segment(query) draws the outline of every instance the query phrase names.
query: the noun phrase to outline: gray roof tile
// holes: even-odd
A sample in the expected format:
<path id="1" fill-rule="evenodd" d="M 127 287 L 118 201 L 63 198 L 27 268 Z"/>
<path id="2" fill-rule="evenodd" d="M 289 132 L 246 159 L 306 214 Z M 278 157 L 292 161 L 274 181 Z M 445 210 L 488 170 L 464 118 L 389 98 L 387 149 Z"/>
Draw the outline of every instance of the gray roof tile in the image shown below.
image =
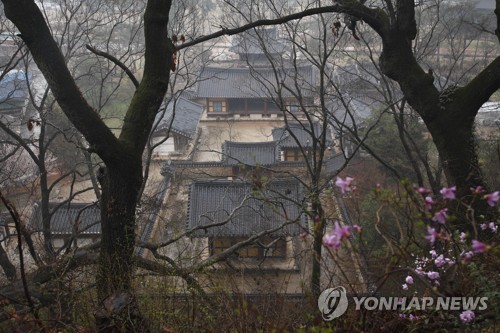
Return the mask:
<path id="1" fill-rule="evenodd" d="M 53 214 L 51 221 L 51 230 L 53 235 L 71 235 L 79 213 L 81 212 L 79 218 L 80 222 L 77 229 L 77 234 L 99 235 L 101 232 L 101 226 L 100 222 L 101 218 L 100 213 L 100 209 L 97 205 L 89 203 L 71 203 L 69 204 L 65 204 L 58 208 Z M 35 204 L 28 226 L 33 232 L 41 232 L 43 229 L 42 223 L 41 208 L 40 204 Z M 61 203 L 51 202 L 48 209 L 52 212 Z"/>
<path id="2" fill-rule="evenodd" d="M 240 54 L 256 54 L 263 55 L 280 54 L 285 51 L 285 44 L 283 39 L 278 36 L 278 30 L 275 28 L 263 28 L 259 28 L 248 30 L 241 34 L 234 37 L 233 41 L 233 45 L 230 49 L 230 51 Z M 265 43 L 265 48 L 263 48 L 263 43 Z"/>
<path id="3" fill-rule="evenodd" d="M 288 127 L 275 128 L 272 130 L 273 140 L 278 141 L 281 148 L 299 148 L 299 143 L 302 148 L 312 147 L 313 141 L 312 128 L 314 131 L 315 137 L 320 138 L 322 134 L 322 126 L 318 123 L 314 123 L 312 127 L 307 123 L 302 124 L 298 123 L 290 123 Z M 328 147 L 331 143 L 331 134 L 329 129 L 327 127 L 326 142 Z M 293 133 L 297 139 L 297 141 L 293 136 L 289 133 Z"/>
<path id="4" fill-rule="evenodd" d="M 203 106 L 197 103 L 195 103 L 183 97 L 179 97 L 175 102 L 173 101 L 167 104 L 165 112 L 159 112 L 157 116 L 156 122 L 159 122 L 156 131 L 169 129 L 168 128 L 172 119 L 174 109 L 175 107 L 175 116 L 171 127 L 171 131 L 178 134 L 186 137 L 192 139 L 196 132 L 203 110 Z"/>
<path id="5" fill-rule="evenodd" d="M 22 106 L 28 97 L 28 89 L 26 79 L 26 75 L 24 71 L 13 70 L 6 74 L 0 82 L 0 109 L 18 108 Z M 28 72 L 28 82 L 31 82 L 32 78 L 32 74 Z"/>
<path id="6" fill-rule="evenodd" d="M 335 173 L 339 171 L 344 165 L 346 163 L 346 159 L 342 152 L 329 158 L 324 162 L 325 167 L 325 171 L 328 173 Z"/>
<path id="7" fill-rule="evenodd" d="M 222 160 L 225 164 L 232 165 L 244 164 L 251 165 L 271 165 L 277 163 L 279 160 L 279 150 L 276 142 L 272 141 L 268 142 L 241 142 L 225 141 L 222 147 Z"/>
<path id="8" fill-rule="evenodd" d="M 303 67 L 298 67 L 296 71 L 292 68 L 281 71 L 277 80 L 275 70 L 268 68 L 227 68 L 205 67 L 201 70 L 200 79 L 198 86 L 197 97 L 202 98 L 268 98 L 278 95 L 274 92 L 278 86 L 277 82 L 283 82 L 291 88 L 295 88 L 295 81 L 298 81 L 302 91 L 303 96 L 312 96 L 314 81 L 314 75 L 312 66 L 305 66 Z M 286 97 L 292 95 L 284 88 L 282 95 Z"/>
<path id="9" fill-rule="evenodd" d="M 191 186 L 189 200 L 187 226 L 188 231 L 199 226 L 207 226 L 211 224 L 225 222 L 232 213 L 230 221 L 220 226 L 199 229 L 190 234 L 191 237 L 226 237 L 249 236 L 267 230 L 275 228 L 286 222 L 297 220 L 299 221 L 288 225 L 275 234 L 292 235 L 298 235 L 306 226 L 306 219 L 302 212 L 303 188 L 296 179 L 282 179 L 273 181 L 267 185 L 265 191 L 254 191 L 251 184 L 239 181 L 225 180 L 203 181 L 195 181 Z"/>

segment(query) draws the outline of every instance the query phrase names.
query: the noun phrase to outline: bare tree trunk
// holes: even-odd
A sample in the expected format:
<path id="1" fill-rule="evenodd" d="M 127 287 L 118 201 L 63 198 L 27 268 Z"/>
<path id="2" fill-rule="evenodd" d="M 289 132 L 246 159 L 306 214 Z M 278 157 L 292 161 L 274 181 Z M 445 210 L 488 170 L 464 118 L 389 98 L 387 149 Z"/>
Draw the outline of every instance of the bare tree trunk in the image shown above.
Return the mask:
<path id="1" fill-rule="evenodd" d="M 13 281 L 17 278 L 16 268 L 12 263 L 8 257 L 7 253 L 2 245 L 0 245 L 0 265 L 2 268 L 6 276 L 9 281 Z"/>

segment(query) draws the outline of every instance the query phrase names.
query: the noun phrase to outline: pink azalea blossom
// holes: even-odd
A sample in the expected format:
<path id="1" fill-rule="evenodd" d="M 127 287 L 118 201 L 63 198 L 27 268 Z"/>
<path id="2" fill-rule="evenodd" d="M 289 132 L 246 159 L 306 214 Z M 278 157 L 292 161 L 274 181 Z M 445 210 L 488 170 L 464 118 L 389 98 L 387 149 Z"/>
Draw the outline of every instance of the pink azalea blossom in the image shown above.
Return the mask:
<path id="1" fill-rule="evenodd" d="M 430 249 L 429 254 L 431 254 L 432 258 L 438 257 L 437 256 L 437 254 L 435 250 L 431 250 Z"/>
<path id="2" fill-rule="evenodd" d="M 406 283 L 402 285 L 402 289 L 406 291 L 408 290 L 408 286 Z"/>
<path id="3" fill-rule="evenodd" d="M 488 225 L 484 223 L 482 224 L 480 224 L 481 231 L 482 229 L 483 231 L 487 229 L 488 227 Z"/>
<path id="4" fill-rule="evenodd" d="M 427 210 L 431 210 L 432 208 L 432 204 L 433 206 L 434 202 L 432 198 L 432 197 L 427 196 L 426 198 L 425 196 L 424 203 L 425 201 L 424 208 Z"/>
<path id="5" fill-rule="evenodd" d="M 439 268 L 445 265 L 446 263 L 444 256 L 442 254 L 438 256 L 434 261 L 435 265 Z"/>
<path id="6" fill-rule="evenodd" d="M 472 240 L 472 249 L 474 252 L 475 253 L 483 253 L 487 251 L 488 250 L 488 246 L 484 243 L 481 242 L 477 240 Z"/>
<path id="7" fill-rule="evenodd" d="M 497 233 L 498 229 L 498 227 L 494 222 L 490 222 L 488 226 L 489 226 L 490 230 L 495 233 Z"/>
<path id="8" fill-rule="evenodd" d="M 492 207 L 496 206 L 500 200 L 500 192 L 498 191 L 485 195 L 485 197 L 487 200 L 488 205 Z"/>
<path id="9" fill-rule="evenodd" d="M 420 268 L 422 267 L 418 267 L 415 269 L 415 273 L 420 276 L 424 276 L 425 274 L 425 272 Z"/>
<path id="10" fill-rule="evenodd" d="M 468 323 L 472 321 L 475 317 L 475 313 L 471 310 L 464 310 L 459 316 L 462 323 Z"/>
<path id="11" fill-rule="evenodd" d="M 424 237 L 432 244 L 434 244 L 439 235 L 436 231 L 436 229 L 434 228 L 428 227 L 427 230 L 427 236 Z"/>
<path id="12" fill-rule="evenodd" d="M 417 192 L 424 196 L 431 193 L 431 191 L 423 187 L 419 187 L 417 190 Z"/>
<path id="13" fill-rule="evenodd" d="M 445 187 L 440 190 L 440 192 L 443 198 L 446 199 L 452 200 L 456 198 L 455 191 L 456 193 L 456 186 L 454 186 L 449 188 Z"/>
<path id="14" fill-rule="evenodd" d="M 358 231 L 358 233 L 362 231 L 363 229 L 362 227 L 356 224 L 354 226 L 353 224 L 353 228 L 357 233 Z"/>
<path id="15" fill-rule="evenodd" d="M 461 244 L 462 243 L 464 243 L 467 237 L 466 233 L 465 232 L 461 232 L 459 236 Z"/>
<path id="16" fill-rule="evenodd" d="M 413 277 L 409 275 L 405 278 L 405 280 L 406 284 L 411 285 L 414 283 Z"/>
<path id="17" fill-rule="evenodd" d="M 440 276 L 438 272 L 432 271 L 426 273 L 427 277 L 432 280 L 436 280 L 439 279 Z"/>
<path id="18" fill-rule="evenodd" d="M 349 237 L 351 234 L 350 227 L 348 226 L 340 226 L 338 220 L 335 224 L 334 229 L 324 236 L 324 244 L 328 247 L 335 248 L 333 249 L 338 250 L 340 248 L 342 239 Z"/>
<path id="19" fill-rule="evenodd" d="M 437 222 L 441 224 L 445 224 L 446 223 L 446 219 L 448 215 L 447 216 L 448 209 L 446 208 L 443 209 L 435 213 L 433 218 L 432 219 L 432 220 Z"/>
<path id="20" fill-rule="evenodd" d="M 466 251 L 468 252 L 463 252 L 461 253 L 461 257 L 462 257 L 464 262 L 466 262 L 466 263 L 471 261 L 474 255 L 475 254 L 471 251 Z"/>
<path id="21" fill-rule="evenodd" d="M 482 186 L 478 186 L 474 188 L 471 187 L 470 189 L 472 193 L 476 194 L 480 194 L 484 192 L 484 188 Z"/>
<path id="22" fill-rule="evenodd" d="M 342 194 L 343 194 L 348 191 L 350 191 L 352 190 L 351 185 L 352 180 L 353 182 L 353 178 L 349 177 L 346 177 L 345 180 L 339 177 L 337 177 L 337 179 L 335 183 L 335 185 L 341 188 L 341 190 Z"/>

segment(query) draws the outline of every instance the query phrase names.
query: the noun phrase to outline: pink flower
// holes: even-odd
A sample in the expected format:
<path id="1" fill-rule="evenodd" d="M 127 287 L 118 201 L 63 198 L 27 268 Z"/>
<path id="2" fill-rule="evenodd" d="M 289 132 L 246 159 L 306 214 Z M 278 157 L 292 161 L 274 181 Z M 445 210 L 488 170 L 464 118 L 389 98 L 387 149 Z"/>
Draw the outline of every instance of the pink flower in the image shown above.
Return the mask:
<path id="1" fill-rule="evenodd" d="M 482 224 L 480 224 L 481 231 L 482 229 L 483 231 L 487 229 L 488 227 L 488 225 L 484 223 Z"/>
<path id="2" fill-rule="evenodd" d="M 434 244 L 439 235 L 436 231 L 436 229 L 434 228 L 428 227 L 427 230 L 428 235 L 424 237 L 432 244 Z"/>
<path id="3" fill-rule="evenodd" d="M 466 251 L 468 252 L 462 252 L 461 255 L 462 259 L 463 257 L 463 261 L 467 263 L 467 262 L 471 261 L 474 255 L 475 254 L 471 251 Z"/>
<path id="4" fill-rule="evenodd" d="M 423 187 L 419 187 L 417 190 L 417 192 L 424 196 L 431 193 L 431 191 Z"/>
<path id="5" fill-rule="evenodd" d="M 445 265 L 446 263 L 444 256 L 442 254 L 438 256 L 434 261 L 435 265 L 439 268 Z"/>
<path id="6" fill-rule="evenodd" d="M 402 285 L 402 289 L 406 291 L 408 290 L 408 286 L 406 283 Z"/>
<path id="7" fill-rule="evenodd" d="M 411 285 L 414 283 L 413 277 L 409 275 L 405 278 L 405 280 L 406 284 Z"/>
<path id="8" fill-rule="evenodd" d="M 497 205 L 500 200 L 500 192 L 498 191 L 485 195 L 485 197 L 487 200 L 489 206 L 493 207 Z"/>
<path id="9" fill-rule="evenodd" d="M 427 210 L 431 210 L 432 208 L 432 204 L 433 206 L 434 202 L 432 198 L 432 197 L 427 196 L 428 197 L 425 197 L 424 201 L 425 203 L 424 208 Z"/>
<path id="10" fill-rule="evenodd" d="M 340 226 L 338 220 L 335 224 L 335 225 L 334 229 L 324 236 L 324 242 L 325 246 L 338 250 L 340 248 L 342 239 L 349 237 L 351 234 L 350 227 L 348 226 Z"/>
<path id="11" fill-rule="evenodd" d="M 334 234 L 326 234 L 323 239 L 325 246 L 332 248 L 335 248 L 336 250 L 340 248 L 340 242 Z"/>
<path id="12" fill-rule="evenodd" d="M 447 214 L 448 209 L 446 208 L 443 209 L 435 213 L 434 218 L 433 216 L 432 220 L 437 222 L 441 224 L 445 224 L 446 223 L 446 219 L 448 215 Z"/>
<path id="13" fill-rule="evenodd" d="M 462 323 L 468 323 L 472 321 L 475 317 L 475 313 L 471 310 L 464 310 L 459 316 Z"/>
<path id="14" fill-rule="evenodd" d="M 479 194 L 484 192 L 484 188 L 482 186 L 478 186 L 474 188 L 471 187 L 470 189 L 473 194 Z"/>
<path id="15" fill-rule="evenodd" d="M 455 261 L 449 258 L 445 258 L 446 265 L 447 264 L 450 266 L 455 264 Z"/>
<path id="16" fill-rule="evenodd" d="M 309 234 L 307 231 L 304 231 L 300 233 L 299 237 L 303 240 L 305 240 Z"/>
<path id="17" fill-rule="evenodd" d="M 494 222 L 490 222 L 489 225 L 490 230 L 495 233 L 497 233 L 498 229 L 498 227 Z"/>
<path id="18" fill-rule="evenodd" d="M 461 232 L 459 236 L 461 244 L 462 243 L 464 243 L 467 237 L 466 233 L 465 232 Z"/>
<path id="19" fill-rule="evenodd" d="M 483 253 L 487 251 L 489 247 L 486 244 L 481 242 L 477 240 L 472 240 L 472 249 L 474 252 L 475 253 Z"/>
<path id="20" fill-rule="evenodd" d="M 341 191 L 343 195 L 346 191 L 350 191 L 352 190 L 351 185 L 352 180 L 353 182 L 353 178 L 349 177 L 346 177 L 344 181 L 341 177 L 337 177 L 337 179 L 335 183 L 335 185 L 341 188 Z"/>
<path id="21" fill-rule="evenodd" d="M 432 271 L 428 272 L 426 274 L 429 279 L 434 280 L 439 279 L 440 276 L 438 272 Z"/>
<path id="22" fill-rule="evenodd" d="M 455 191 L 456 193 L 456 186 L 452 186 L 454 187 L 446 188 L 448 187 L 443 187 L 440 191 L 440 192 L 444 199 L 447 199 L 452 200 L 456 198 Z"/>
<path id="23" fill-rule="evenodd" d="M 435 250 L 431 250 L 430 249 L 429 254 L 431 254 L 432 258 L 438 257 L 437 256 L 437 254 Z"/>
<path id="24" fill-rule="evenodd" d="M 358 233 L 362 231 L 363 229 L 362 227 L 356 224 L 354 226 L 353 224 L 353 228 L 357 233 L 358 231 Z"/>

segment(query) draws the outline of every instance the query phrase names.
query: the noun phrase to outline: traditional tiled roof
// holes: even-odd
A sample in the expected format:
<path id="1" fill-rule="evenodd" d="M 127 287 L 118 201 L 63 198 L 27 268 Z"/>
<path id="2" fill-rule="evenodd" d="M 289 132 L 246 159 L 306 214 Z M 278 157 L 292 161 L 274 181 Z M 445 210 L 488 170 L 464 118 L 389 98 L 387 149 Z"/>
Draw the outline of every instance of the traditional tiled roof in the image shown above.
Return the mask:
<path id="1" fill-rule="evenodd" d="M 172 132 L 186 137 L 192 139 L 196 132 L 203 110 L 203 106 L 197 103 L 190 101 L 182 96 L 173 101 L 168 103 L 164 112 L 160 111 L 157 116 L 157 122 L 159 121 L 156 131 L 160 131 L 168 128 L 172 119 L 174 108 L 175 110 L 175 116 L 171 128 Z"/>
<path id="2" fill-rule="evenodd" d="M 288 127 L 275 128 L 272 130 L 273 140 L 278 141 L 281 148 L 298 148 L 300 143 L 300 147 L 305 148 L 312 147 L 313 143 L 313 129 L 314 131 L 314 136 L 317 138 L 321 137 L 323 131 L 321 125 L 318 123 L 314 123 L 313 126 L 307 123 L 302 124 L 298 123 L 290 123 Z M 331 143 L 331 134 L 329 129 L 327 127 L 326 139 L 326 143 L 328 147 Z M 293 133 L 294 137 L 289 133 Z"/>
<path id="3" fill-rule="evenodd" d="M 371 117 L 373 111 L 384 107 L 382 104 L 369 98 L 358 97 L 347 94 L 343 97 L 343 101 L 336 99 L 332 99 L 327 103 L 327 107 L 332 115 L 331 122 L 335 128 L 343 126 L 352 127 L 354 123 L 359 124 Z M 347 104 L 348 109 L 345 108 Z"/>
<path id="4" fill-rule="evenodd" d="M 96 204 L 86 203 L 72 203 L 68 204 L 64 204 L 53 213 L 51 220 L 51 232 L 55 235 L 72 235 L 78 217 L 79 223 L 76 229 L 76 233 L 80 235 L 100 235 L 101 231 L 101 226 L 100 222 L 101 218 L 100 213 L 100 209 Z M 29 229 L 35 232 L 41 232 L 43 229 L 41 212 L 41 208 L 40 204 L 36 204 L 33 208 L 32 214 L 28 225 Z M 49 209 L 52 213 L 61 203 L 51 202 L 49 205 Z"/>
<path id="5" fill-rule="evenodd" d="M 334 81 L 342 88 L 347 88 L 349 87 L 359 85 L 359 82 L 365 82 L 368 86 L 372 85 L 374 87 L 379 85 L 379 78 L 380 74 L 373 64 L 368 62 L 366 63 L 358 63 L 342 66 L 336 66 L 333 73 Z"/>
<path id="6" fill-rule="evenodd" d="M 18 108 L 22 106 L 28 96 L 27 84 L 26 79 L 26 75 L 24 71 L 12 71 L 6 74 L 0 82 L 0 109 Z M 31 81 L 32 75 L 28 73 L 28 81 Z"/>
<path id="7" fill-rule="evenodd" d="M 197 227 L 206 226 L 191 233 L 189 237 L 227 237 L 250 236 L 266 230 L 274 229 L 287 222 L 295 221 L 274 234 L 291 235 L 298 235 L 306 226 L 305 216 L 302 212 L 303 190 L 299 182 L 295 179 L 283 179 L 273 181 L 265 186 L 265 189 L 255 189 L 255 185 L 238 181 L 230 180 L 196 181 L 191 185 L 189 199 L 187 226 L 187 232 Z M 222 224 L 214 227 L 207 227 L 215 223 Z"/>
<path id="8" fill-rule="evenodd" d="M 240 54 L 254 54 L 263 55 L 280 54 L 284 52 L 285 46 L 283 39 L 279 38 L 277 29 L 273 27 L 274 28 L 259 28 L 248 30 L 241 34 L 234 37 L 233 41 L 233 45 L 230 49 L 230 51 Z M 265 43 L 265 48 L 261 45 Z"/>
<path id="9" fill-rule="evenodd" d="M 277 95 L 275 91 L 278 86 L 277 81 L 282 82 L 292 89 L 296 87 L 295 82 L 297 81 L 302 90 L 303 96 L 312 96 L 314 81 L 314 73 L 311 65 L 302 67 L 285 69 L 280 71 L 277 78 L 276 72 L 271 68 L 228 68 L 206 67 L 203 68 L 200 75 L 200 80 L 198 84 L 197 97 L 202 98 L 269 98 Z M 290 92 L 283 88 L 282 96 L 291 96 Z"/>
<path id="10" fill-rule="evenodd" d="M 324 164 L 325 171 L 328 173 L 336 173 L 343 167 L 346 162 L 346 159 L 343 153 L 341 153 L 328 158 L 327 158 Z"/>
<path id="11" fill-rule="evenodd" d="M 244 164 L 249 165 L 269 165 L 274 164 L 279 161 L 279 151 L 277 143 L 273 141 L 265 142 L 243 142 L 225 141 L 222 147 L 222 159 L 223 163 L 230 165 Z"/>

